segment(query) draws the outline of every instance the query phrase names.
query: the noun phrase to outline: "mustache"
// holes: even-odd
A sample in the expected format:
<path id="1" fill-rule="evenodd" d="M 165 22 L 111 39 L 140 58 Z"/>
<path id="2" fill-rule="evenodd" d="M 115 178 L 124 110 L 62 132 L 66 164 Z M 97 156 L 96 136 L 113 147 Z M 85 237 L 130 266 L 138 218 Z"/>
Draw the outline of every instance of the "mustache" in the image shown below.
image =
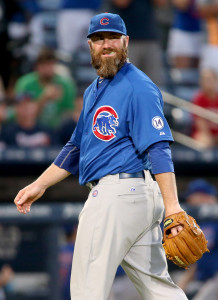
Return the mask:
<path id="1" fill-rule="evenodd" d="M 110 48 L 106 48 L 104 49 L 99 53 L 100 55 L 103 54 L 108 54 L 112 52 L 113 52 L 117 53 L 118 51 L 116 49 Z"/>
<path id="2" fill-rule="evenodd" d="M 90 44 L 91 63 L 94 68 L 95 68 L 97 73 L 100 77 L 111 78 L 116 74 L 126 61 L 128 53 L 128 49 L 126 45 L 126 43 L 125 42 L 121 48 L 115 48 L 115 49 L 112 47 L 104 48 L 96 52 Z M 116 54 L 116 55 L 105 57 L 101 55 L 107 54 L 109 54 L 112 52 Z"/>

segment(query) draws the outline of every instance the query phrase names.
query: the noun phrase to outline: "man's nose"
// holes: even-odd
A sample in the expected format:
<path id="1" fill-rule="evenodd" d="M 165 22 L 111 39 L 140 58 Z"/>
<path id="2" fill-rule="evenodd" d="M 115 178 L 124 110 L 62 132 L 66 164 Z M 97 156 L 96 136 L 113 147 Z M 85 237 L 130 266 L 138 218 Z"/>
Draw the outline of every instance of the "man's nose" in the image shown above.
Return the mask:
<path id="1" fill-rule="evenodd" d="M 103 41 L 103 46 L 106 47 L 110 46 L 111 44 L 111 39 L 107 38 L 106 37 Z"/>

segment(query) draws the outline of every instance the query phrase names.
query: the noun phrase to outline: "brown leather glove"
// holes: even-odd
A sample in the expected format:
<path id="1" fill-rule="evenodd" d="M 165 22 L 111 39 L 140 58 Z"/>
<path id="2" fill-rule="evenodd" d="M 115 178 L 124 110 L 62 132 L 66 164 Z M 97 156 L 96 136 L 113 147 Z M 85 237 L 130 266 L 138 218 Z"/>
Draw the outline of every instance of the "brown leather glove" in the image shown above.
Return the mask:
<path id="1" fill-rule="evenodd" d="M 164 229 L 163 246 L 165 250 L 166 257 L 180 267 L 187 269 L 189 265 L 194 263 L 201 258 L 204 253 L 209 251 L 207 248 L 207 241 L 202 231 L 199 226 L 196 222 L 194 218 L 190 216 L 185 212 L 182 212 L 171 215 L 164 219 Z M 171 233 L 171 228 L 176 226 L 181 225 L 184 229 L 177 234 L 179 235 L 173 236 Z"/>

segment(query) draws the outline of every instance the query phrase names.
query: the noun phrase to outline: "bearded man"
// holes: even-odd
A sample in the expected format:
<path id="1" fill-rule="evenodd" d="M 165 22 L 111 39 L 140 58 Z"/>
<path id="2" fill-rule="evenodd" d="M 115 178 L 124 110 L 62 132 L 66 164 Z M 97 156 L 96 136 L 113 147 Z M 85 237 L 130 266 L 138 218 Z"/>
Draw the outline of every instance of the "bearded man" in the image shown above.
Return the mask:
<path id="1" fill-rule="evenodd" d="M 29 213 L 31 204 L 42 196 L 47 188 L 62 180 L 71 174 L 75 175 L 79 174 L 79 181 L 81 185 L 86 185 L 90 190 L 88 198 L 79 216 L 79 222 L 74 252 L 71 279 L 71 300 L 107 300 L 110 292 L 117 268 L 121 264 L 126 273 L 132 281 L 143 300 L 183 300 L 187 299 L 182 290 L 174 284 L 168 273 L 166 259 L 162 244 L 162 238 L 160 226 L 165 208 L 165 217 L 182 211 L 178 199 L 173 164 L 169 144 L 173 139 L 168 125 L 163 113 L 163 100 L 159 89 L 146 75 L 127 60 L 127 51 L 129 40 L 124 22 L 118 14 L 103 13 L 95 16 L 91 20 L 88 35 L 93 67 L 97 70 L 98 78 L 85 90 L 83 108 L 76 128 L 70 140 L 64 147 L 54 162 L 38 179 L 20 191 L 14 200 L 19 213 Z M 170 230 L 174 237 L 182 230 L 181 226 L 176 226 Z"/>

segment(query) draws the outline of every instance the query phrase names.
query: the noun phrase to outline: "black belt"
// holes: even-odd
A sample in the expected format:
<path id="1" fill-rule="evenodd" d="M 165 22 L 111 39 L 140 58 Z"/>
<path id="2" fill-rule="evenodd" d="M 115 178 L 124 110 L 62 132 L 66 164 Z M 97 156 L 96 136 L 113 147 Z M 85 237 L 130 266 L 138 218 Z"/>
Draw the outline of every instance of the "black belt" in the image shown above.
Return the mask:
<path id="1" fill-rule="evenodd" d="M 125 173 L 123 172 L 119 173 L 119 177 L 120 179 L 135 178 L 145 178 L 144 172 L 142 171 L 138 171 L 140 172 L 132 173 Z M 93 187 L 95 187 L 99 182 L 99 180 L 95 180 L 91 181 L 87 183 L 86 184 L 86 185 L 90 191 Z"/>

